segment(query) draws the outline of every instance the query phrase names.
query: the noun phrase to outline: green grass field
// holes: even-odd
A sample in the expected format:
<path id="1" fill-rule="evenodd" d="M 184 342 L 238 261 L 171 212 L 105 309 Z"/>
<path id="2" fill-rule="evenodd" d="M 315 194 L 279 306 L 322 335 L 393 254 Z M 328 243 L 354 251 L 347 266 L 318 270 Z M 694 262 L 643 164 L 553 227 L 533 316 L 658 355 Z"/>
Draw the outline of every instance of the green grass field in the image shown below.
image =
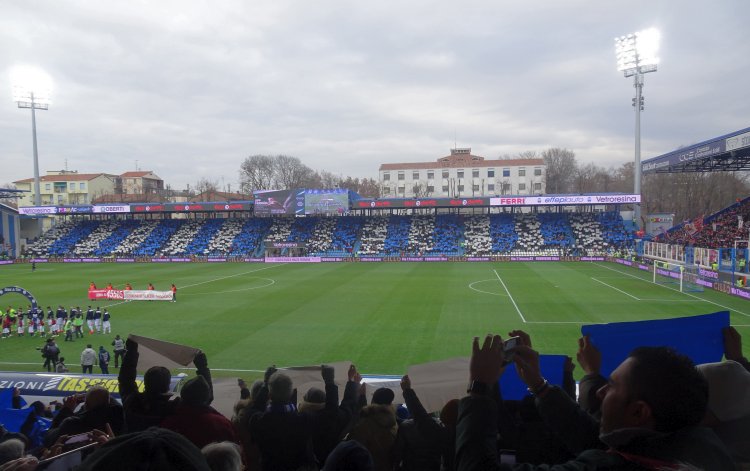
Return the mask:
<path id="1" fill-rule="evenodd" d="M 111 311 L 113 334 L 137 334 L 203 348 L 216 375 L 236 376 L 241 369 L 245 378 L 273 363 L 280 366 L 317 364 L 350 359 L 366 374 L 404 374 L 408 365 L 469 354 L 472 336 L 521 329 L 531 333 L 535 348 L 544 353 L 575 355 L 581 324 L 664 318 L 731 310 L 731 319 L 746 339 L 750 339 L 750 302 L 711 291 L 689 295 L 650 282 L 650 274 L 611 263 L 453 263 L 208 264 L 40 264 L 33 274 L 29 265 L 0 266 L 0 287 L 18 285 L 31 291 L 42 306 L 88 306 L 87 290 L 90 280 L 104 287 L 109 281 L 119 288 L 129 281 L 136 290 L 153 281 L 157 290 L 167 290 L 172 282 L 178 286 L 178 302 L 100 302 Z M 12 338 L 0 340 L 0 370 L 41 371 L 41 357 L 35 348 L 42 345 L 40 338 Z M 109 346 L 112 337 L 96 335 L 71 343 L 60 340 L 59 345 L 73 372 L 81 371 L 77 361 L 85 343 Z M 0 298 L 0 306 L 27 306 L 24 297 L 11 293 Z"/>

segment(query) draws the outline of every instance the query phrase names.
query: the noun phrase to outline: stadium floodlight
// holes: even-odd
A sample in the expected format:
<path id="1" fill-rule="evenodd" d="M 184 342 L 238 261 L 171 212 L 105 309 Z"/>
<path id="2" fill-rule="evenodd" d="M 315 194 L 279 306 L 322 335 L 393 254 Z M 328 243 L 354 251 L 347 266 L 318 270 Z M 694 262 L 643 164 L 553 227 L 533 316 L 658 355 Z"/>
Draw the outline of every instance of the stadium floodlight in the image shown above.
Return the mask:
<path id="1" fill-rule="evenodd" d="M 642 94 L 644 73 L 656 72 L 659 61 L 658 54 L 660 35 L 658 30 L 652 28 L 615 38 L 615 51 L 617 59 L 617 70 L 623 72 L 625 77 L 634 77 L 634 87 L 636 91 L 636 96 L 631 103 L 635 108 L 635 157 L 634 180 L 634 193 L 640 195 L 642 174 L 641 161 L 640 113 L 644 108 L 644 100 Z M 635 204 L 634 219 L 637 226 L 641 228 L 641 211 L 640 204 Z"/>
<path id="2" fill-rule="evenodd" d="M 49 106 L 52 86 L 52 81 L 49 75 L 41 69 L 30 66 L 17 66 L 11 70 L 11 82 L 13 89 L 13 100 L 17 103 L 19 108 L 26 108 L 31 109 L 32 121 L 32 128 L 34 171 L 34 206 L 41 206 L 40 184 L 38 158 L 36 129 L 35 110 L 48 110 Z"/>

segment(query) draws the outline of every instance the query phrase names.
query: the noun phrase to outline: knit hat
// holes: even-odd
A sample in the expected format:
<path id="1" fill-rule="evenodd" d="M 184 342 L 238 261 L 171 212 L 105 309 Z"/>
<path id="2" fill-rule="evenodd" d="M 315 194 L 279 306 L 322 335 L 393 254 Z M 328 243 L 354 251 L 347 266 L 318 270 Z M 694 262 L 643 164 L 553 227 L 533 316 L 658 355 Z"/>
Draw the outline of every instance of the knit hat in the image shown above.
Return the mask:
<path id="1" fill-rule="evenodd" d="M 175 432 L 165 429 L 153 427 L 143 431 L 119 436 L 105 443 L 84 460 L 75 470 L 82 471 L 106 469 L 156 470 L 210 471 L 206 461 L 198 448 L 185 437 Z"/>
<path id="2" fill-rule="evenodd" d="M 387 388 L 378 388 L 373 394 L 371 404 L 390 405 L 394 399 L 395 395 L 391 389 Z"/>
<path id="3" fill-rule="evenodd" d="M 185 403 L 191 405 L 206 405 L 209 403 L 210 395 L 210 388 L 207 382 L 203 376 L 197 376 L 187 381 L 182 387 L 180 391 L 180 396 Z"/>
<path id="4" fill-rule="evenodd" d="M 727 422 L 750 415 L 750 373 L 740 364 L 734 361 L 701 364 L 697 367 L 707 380 L 709 385 L 709 394 L 708 409 L 722 422 Z"/>
<path id="5" fill-rule="evenodd" d="M 339 443 L 328 456 L 322 471 L 371 471 L 375 469 L 373 459 L 369 451 L 356 440 L 347 440 Z"/>
<path id="6" fill-rule="evenodd" d="M 311 387 L 305 394 L 303 397 L 303 401 L 310 403 L 325 403 L 326 397 L 326 393 L 319 388 Z"/>

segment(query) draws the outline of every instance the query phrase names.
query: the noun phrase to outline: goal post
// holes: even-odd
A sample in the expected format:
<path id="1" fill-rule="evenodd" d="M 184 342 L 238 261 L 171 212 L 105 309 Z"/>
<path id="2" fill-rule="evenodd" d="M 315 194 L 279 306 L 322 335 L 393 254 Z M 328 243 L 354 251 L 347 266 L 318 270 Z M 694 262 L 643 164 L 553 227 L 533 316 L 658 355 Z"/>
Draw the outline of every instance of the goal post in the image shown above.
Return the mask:
<path id="1" fill-rule="evenodd" d="M 655 284 L 672 285 L 681 292 L 703 292 L 703 286 L 697 281 L 700 277 L 697 266 L 657 260 L 654 260 L 653 267 L 653 281 Z"/>

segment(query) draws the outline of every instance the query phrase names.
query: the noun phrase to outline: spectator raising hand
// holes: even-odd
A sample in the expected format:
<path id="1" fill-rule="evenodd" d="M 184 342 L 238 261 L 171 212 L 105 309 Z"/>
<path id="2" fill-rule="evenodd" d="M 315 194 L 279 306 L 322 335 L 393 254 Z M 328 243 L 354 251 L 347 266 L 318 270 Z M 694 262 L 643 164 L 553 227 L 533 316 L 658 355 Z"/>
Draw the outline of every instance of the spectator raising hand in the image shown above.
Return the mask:
<path id="1" fill-rule="evenodd" d="M 735 361 L 741 364 L 750 371 L 750 364 L 747 359 L 742 355 L 742 341 L 741 336 L 737 330 L 734 327 L 730 326 L 723 329 L 724 355 L 726 359 Z"/>
<path id="2" fill-rule="evenodd" d="M 601 367 L 601 354 L 596 347 L 592 344 L 588 335 L 581 337 L 578 341 L 579 347 L 576 358 L 583 371 L 587 374 L 599 374 Z"/>

